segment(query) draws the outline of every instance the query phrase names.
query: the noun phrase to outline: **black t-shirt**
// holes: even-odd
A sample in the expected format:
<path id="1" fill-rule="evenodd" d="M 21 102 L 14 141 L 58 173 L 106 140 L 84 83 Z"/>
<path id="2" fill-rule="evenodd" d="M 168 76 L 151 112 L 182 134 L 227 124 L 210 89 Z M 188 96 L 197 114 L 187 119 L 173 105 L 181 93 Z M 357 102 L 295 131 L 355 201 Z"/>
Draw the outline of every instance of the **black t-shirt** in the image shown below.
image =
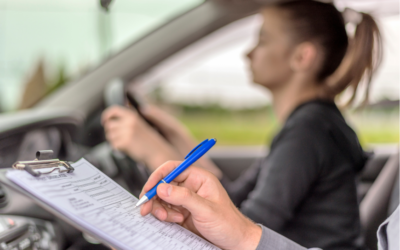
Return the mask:
<path id="1" fill-rule="evenodd" d="M 262 224 L 267 227 L 306 247 L 319 247 L 325 250 L 336 249 L 358 249 L 359 244 L 360 226 L 355 180 L 356 173 L 363 168 L 366 158 L 355 133 L 346 123 L 340 112 L 334 103 L 319 100 L 315 100 L 301 105 L 290 115 L 281 131 L 277 134 L 272 143 L 269 155 L 264 159 L 249 169 L 233 183 L 223 182 L 230 196 L 236 205 L 240 207 L 241 212 L 257 223 Z"/>

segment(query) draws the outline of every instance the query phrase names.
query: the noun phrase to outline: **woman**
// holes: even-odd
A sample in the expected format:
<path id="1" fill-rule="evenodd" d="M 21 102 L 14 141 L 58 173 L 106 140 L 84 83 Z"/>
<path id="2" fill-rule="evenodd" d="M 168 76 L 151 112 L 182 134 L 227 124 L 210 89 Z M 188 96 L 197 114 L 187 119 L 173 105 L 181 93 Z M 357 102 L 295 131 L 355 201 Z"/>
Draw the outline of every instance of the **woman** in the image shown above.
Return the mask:
<path id="1" fill-rule="evenodd" d="M 333 5 L 314 1 L 303 0 L 270 5 L 261 10 L 264 22 L 260 32 L 259 43 L 248 55 L 254 82 L 270 90 L 273 97 L 273 105 L 277 118 L 283 125 L 282 129 L 273 140 L 268 157 L 250 169 L 232 184 L 226 181 L 221 172 L 209 161 L 204 159 L 198 164 L 214 173 L 223 183 L 235 205 L 239 206 L 241 212 L 252 220 L 269 228 L 306 247 L 320 247 L 324 249 L 356 249 L 360 247 L 359 237 L 360 227 L 355 182 L 355 175 L 364 165 L 366 159 L 356 135 L 347 124 L 334 102 L 335 97 L 349 87 L 352 94 L 350 104 L 354 99 L 360 82 L 363 78 L 366 83 L 365 99 L 368 98 L 369 82 L 380 58 L 380 36 L 378 28 L 371 16 L 352 11 L 348 12 L 357 26 L 354 37 L 348 38 L 342 14 Z M 174 119 L 154 108 L 149 108 L 143 111 L 162 131 L 167 140 L 161 138 L 134 113 L 126 109 L 115 107 L 105 111 L 103 118 L 107 138 L 114 147 L 125 152 L 134 158 L 146 162 L 153 170 L 165 160 L 179 159 L 179 155 L 185 153 L 195 144 L 188 134 Z M 122 119 L 113 120 L 114 116 Z"/>

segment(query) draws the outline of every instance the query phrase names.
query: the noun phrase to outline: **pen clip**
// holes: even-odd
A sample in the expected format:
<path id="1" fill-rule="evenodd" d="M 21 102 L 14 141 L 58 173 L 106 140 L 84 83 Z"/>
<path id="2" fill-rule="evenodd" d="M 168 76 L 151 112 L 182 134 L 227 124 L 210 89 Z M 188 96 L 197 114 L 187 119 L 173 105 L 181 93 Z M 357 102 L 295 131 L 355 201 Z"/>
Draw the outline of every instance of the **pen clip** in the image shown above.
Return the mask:
<path id="1" fill-rule="evenodd" d="M 198 145 L 188 153 L 188 155 L 183 159 L 186 159 L 192 154 L 199 148 L 204 144 L 209 141 L 207 140 L 209 139 L 206 139 Z"/>

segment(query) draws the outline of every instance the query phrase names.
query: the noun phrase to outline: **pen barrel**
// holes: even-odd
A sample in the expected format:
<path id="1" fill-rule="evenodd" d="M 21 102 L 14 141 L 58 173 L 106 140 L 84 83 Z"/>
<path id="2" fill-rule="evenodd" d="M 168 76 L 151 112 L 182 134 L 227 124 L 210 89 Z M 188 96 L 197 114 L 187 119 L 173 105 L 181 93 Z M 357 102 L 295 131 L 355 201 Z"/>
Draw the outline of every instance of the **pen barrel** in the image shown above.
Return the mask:
<path id="1" fill-rule="evenodd" d="M 149 191 L 145 194 L 149 200 L 153 198 L 157 193 L 157 188 L 159 184 L 163 183 L 165 182 L 161 181 Z"/>
<path id="2" fill-rule="evenodd" d="M 169 183 L 175 179 L 178 176 L 185 170 L 194 163 L 198 159 L 197 157 L 193 157 L 193 158 L 188 159 L 183 162 L 169 174 L 163 179 L 166 182 L 161 181 L 149 191 L 146 194 L 149 200 L 154 197 L 157 193 L 157 188 L 159 184 L 165 183 Z M 202 154 L 201 154 L 202 156 L 205 152 Z"/>
<path id="3" fill-rule="evenodd" d="M 166 183 L 170 183 L 172 181 L 178 176 L 185 170 L 189 167 L 196 161 L 199 159 L 197 158 L 190 158 L 192 159 L 188 159 L 183 162 L 168 175 L 164 178 L 164 180 Z"/>
<path id="4" fill-rule="evenodd" d="M 165 183 L 169 183 L 172 181 L 184 171 L 194 163 L 208 151 L 211 147 L 215 145 L 216 141 L 213 139 L 211 139 L 208 145 L 204 147 L 201 147 L 191 154 L 190 157 L 185 160 L 161 181 L 158 184 L 145 194 L 148 198 L 149 200 L 154 197 L 157 193 L 157 188 L 159 184 Z"/>

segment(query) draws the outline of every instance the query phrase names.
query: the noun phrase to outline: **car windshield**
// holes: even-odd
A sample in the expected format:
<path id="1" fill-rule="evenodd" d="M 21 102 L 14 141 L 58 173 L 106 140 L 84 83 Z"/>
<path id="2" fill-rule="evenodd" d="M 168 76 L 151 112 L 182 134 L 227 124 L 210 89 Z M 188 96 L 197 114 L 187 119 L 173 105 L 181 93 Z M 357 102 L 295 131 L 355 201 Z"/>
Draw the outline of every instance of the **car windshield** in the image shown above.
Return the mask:
<path id="1" fill-rule="evenodd" d="M 35 0 L 0 0 L 0 112 L 10 111 L 27 108 L 34 105 L 37 99 L 29 99 L 29 95 L 36 96 L 45 95 L 72 79 L 78 77 L 99 64 L 103 60 L 119 51 L 128 45 L 176 16 L 185 12 L 201 4 L 204 0 L 123 0 L 111 1 L 108 11 L 100 6 L 100 2 L 109 2 L 102 0 Z"/>

